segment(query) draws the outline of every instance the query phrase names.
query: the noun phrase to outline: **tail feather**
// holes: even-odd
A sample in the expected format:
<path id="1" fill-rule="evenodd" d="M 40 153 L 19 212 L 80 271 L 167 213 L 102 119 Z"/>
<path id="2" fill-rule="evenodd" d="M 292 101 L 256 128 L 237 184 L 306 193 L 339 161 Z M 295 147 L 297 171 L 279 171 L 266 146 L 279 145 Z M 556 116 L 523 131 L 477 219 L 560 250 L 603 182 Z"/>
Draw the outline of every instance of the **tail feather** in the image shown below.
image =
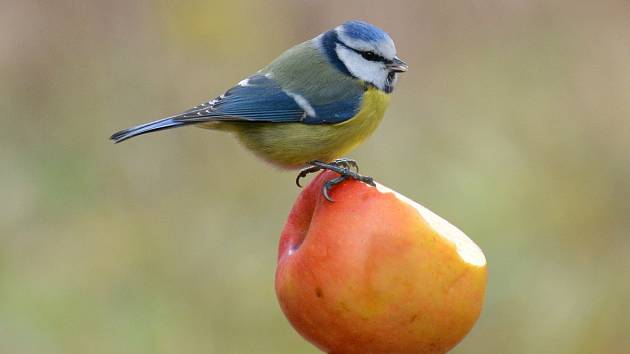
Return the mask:
<path id="1" fill-rule="evenodd" d="M 114 141 L 114 143 L 119 143 L 128 139 L 141 135 L 152 132 L 173 128 L 189 124 L 191 124 L 186 122 L 177 121 L 172 118 L 167 118 L 148 123 L 120 131 L 112 135 L 110 139 Z"/>

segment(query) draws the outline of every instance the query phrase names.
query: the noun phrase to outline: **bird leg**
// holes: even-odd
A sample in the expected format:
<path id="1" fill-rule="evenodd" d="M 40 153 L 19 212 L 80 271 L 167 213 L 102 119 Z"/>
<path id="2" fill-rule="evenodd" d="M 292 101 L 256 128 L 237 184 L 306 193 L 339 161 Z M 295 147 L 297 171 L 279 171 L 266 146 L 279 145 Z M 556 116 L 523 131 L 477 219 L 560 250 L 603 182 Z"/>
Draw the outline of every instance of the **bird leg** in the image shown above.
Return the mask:
<path id="1" fill-rule="evenodd" d="M 309 166 L 301 170 L 296 178 L 296 184 L 300 187 L 300 179 L 312 173 L 322 170 L 329 170 L 338 173 L 340 176 L 325 182 L 322 188 L 322 193 L 328 201 L 333 202 L 333 199 L 330 197 L 329 192 L 333 187 L 349 178 L 360 181 L 372 186 L 376 186 L 376 185 L 372 177 L 360 175 L 358 165 L 355 160 L 344 158 L 335 160 L 329 163 L 325 163 L 321 161 L 316 160 L 308 163 Z"/>
<path id="2" fill-rule="evenodd" d="M 328 169 L 332 170 L 341 174 L 339 171 L 339 167 L 348 170 L 352 167 L 358 174 L 359 170 L 358 165 L 356 161 L 352 159 L 346 158 L 340 158 L 342 159 L 337 159 L 332 162 L 328 164 L 322 162 L 317 160 L 308 163 L 309 166 L 304 168 L 300 170 L 296 178 L 296 185 L 301 188 L 300 180 L 308 175 L 308 174 L 317 172 L 321 170 Z M 324 167 L 322 166 L 334 166 L 338 168 L 333 169 Z"/>

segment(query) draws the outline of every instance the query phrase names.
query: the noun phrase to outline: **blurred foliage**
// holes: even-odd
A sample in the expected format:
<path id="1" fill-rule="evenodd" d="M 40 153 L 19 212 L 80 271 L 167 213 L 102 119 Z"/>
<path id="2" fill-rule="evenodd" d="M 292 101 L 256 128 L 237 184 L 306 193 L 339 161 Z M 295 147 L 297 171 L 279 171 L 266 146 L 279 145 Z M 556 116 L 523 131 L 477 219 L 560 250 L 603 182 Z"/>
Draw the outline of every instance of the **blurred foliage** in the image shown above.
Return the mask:
<path id="1" fill-rule="evenodd" d="M 148 136 L 115 147 L 106 138 L 119 129 L 177 112 L 213 97 L 270 61 L 284 49 L 351 18 L 365 19 L 388 30 L 411 69 L 401 79 L 390 110 L 376 135 L 352 154 L 364 170 L 385 184 L 418 201 L 459 226 L 484 249 L 489 262 L 490 280 L 484 313 L 474 330 L 453 353 L 626 353 L 630 344 L 630 121 L 630 4 L 626 1 L 390 1 L 164 1 L 6 1 L 0 14 L 0 101 L 3 128 L 0 135 L 0 353 L 313 353 L 317 352 L 290 328 L 278 307 L 273 290 L 276 243 L 290 206 L 299 191 L 293 184 L 294 174 L 270 168 L 250 155 L 230 137 L 217 132 L 184 129 Z"/>

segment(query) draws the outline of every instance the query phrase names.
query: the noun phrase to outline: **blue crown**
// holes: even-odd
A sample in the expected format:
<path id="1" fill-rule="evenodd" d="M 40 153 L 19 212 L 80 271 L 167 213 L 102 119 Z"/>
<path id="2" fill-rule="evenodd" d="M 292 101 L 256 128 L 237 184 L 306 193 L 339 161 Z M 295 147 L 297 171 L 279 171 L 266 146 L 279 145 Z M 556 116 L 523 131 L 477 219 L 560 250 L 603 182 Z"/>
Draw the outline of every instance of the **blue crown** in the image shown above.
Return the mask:
<path id="1" fill-rule="evenodd" d="M 354 20 L 344 22 L 341 26 L 345 35 L 346 35 L 352 39 L 365 41 L 368 42 L 378 42 L 386 40 L 391 40 L 388 34 L 379 28 L 368 23 L 362 21 Z"/>

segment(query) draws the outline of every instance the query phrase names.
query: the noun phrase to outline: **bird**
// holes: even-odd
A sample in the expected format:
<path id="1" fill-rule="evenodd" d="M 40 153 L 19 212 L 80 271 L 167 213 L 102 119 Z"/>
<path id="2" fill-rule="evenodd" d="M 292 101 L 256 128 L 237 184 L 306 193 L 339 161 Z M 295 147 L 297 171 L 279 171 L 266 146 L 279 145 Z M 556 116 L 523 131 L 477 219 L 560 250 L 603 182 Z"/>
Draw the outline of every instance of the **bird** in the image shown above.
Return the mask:
<path id="1" fill-rule="evenodd" d="M 328 201 L 333 201 L 329 194 L 331 188 L 349 178 L 355 179 L 374 186 L 373 178 L 359 174 L 357 161 L 341 157 L 351 151 L 373 133 L 382 120 L 400 73 L 408 71 L 408 65 L 398 57 L 394 41 L 385 31 L 364 21 L 351 20 L 287 50 L 265 67 L 240 82 L 219 96 L 178 114 L 117 132 L 109 138 L 116 143 L 145 134 L 178 127 L 193 126 L 233 133 L 242 144 L 260 158 L 282 169 L 300 169 L 296 182 L 300 187 L 300 179 L 311 173 L 323 170 L 332 170 L 340 175 L 322 185 L 322 192 Z"/>

